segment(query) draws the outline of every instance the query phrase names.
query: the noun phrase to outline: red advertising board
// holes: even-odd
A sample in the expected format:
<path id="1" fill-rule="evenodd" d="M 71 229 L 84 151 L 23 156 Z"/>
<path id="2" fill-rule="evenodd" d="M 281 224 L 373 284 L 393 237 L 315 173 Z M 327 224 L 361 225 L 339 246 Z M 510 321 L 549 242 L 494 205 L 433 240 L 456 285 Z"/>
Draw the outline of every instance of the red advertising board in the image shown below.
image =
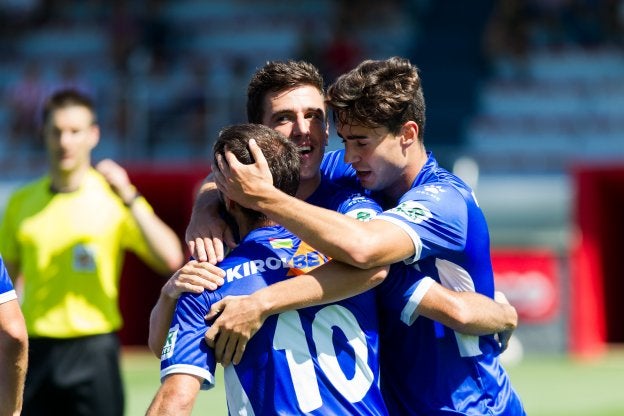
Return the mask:
<path id="1" fill-rule="evenodd" d="M 516 307 L 520 320 L 524 323 L 546 323 L 555 318 L 559 311 L 561 296 L 558 261 L 554 253 L 545 249 L 498 249 L 492 251 L 492 261 L 495 277 L 496 289 L 504 293 L 512 305 Z"/>

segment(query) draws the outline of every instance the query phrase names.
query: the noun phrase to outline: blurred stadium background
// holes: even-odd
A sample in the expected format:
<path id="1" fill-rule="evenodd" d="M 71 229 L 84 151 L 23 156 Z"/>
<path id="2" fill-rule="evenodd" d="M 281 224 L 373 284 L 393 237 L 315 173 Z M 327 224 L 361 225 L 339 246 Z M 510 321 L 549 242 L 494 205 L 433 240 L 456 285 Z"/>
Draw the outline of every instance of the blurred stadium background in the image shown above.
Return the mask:
<path id="1" fill-rule="evenodd" d="M 223 125 L 245 121 L 245 90 L 251 73 L 269 59 L 306 59 L 321 67 L 328 83 L 364 58 L 381 59 L 395 55 L 407 57 L 420 67 L 428 109 L 425 142 L 445 167 L 453 170 L 473 185 L 490 224 L 497 285 L 519 309 L 521 320 L 509 361 L 545 354 L 583 359 L 600 357 L 624 344 L 624 304 L 618 300 L 624 288 L 618 260 L 624 223 L 621 206 L 624 198 L 624 0 L 477 0 L 469 2 L 446 0 L 301 0 L 294 2 L 275 0 L 56 0 L 0 0 L 0 216 L 9 193 L 18 185 L 45 172 L 45 157 L 37 131 L 41 98 L 61 86 L 73 86 L 92 93 L 98 105 L 103 136 L 94 158 L 112 157 L 127 166 L 134 182 L 182 239 L 197 182 L 207 173 L 212 140 Z M 145 346 L 148 314 L 162 282 L 130 255 L 124 272 L 121 302 L 126 324 L 121 337 L 127 346 Z M 340 140 L 331 136 L 330 148 L 340 148 Z"/>

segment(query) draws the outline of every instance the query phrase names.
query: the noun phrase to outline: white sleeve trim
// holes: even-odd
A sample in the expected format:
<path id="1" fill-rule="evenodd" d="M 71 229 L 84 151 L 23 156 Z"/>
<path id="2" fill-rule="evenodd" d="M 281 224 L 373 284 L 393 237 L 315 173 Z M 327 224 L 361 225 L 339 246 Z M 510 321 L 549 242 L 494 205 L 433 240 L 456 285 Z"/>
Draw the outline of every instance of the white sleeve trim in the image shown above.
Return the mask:
<path id="1" fill-rule="evenodd" d="M 0 294 L 0 304 L 2 304 L 12 300 L 17 299 L 17 295 L 15 291 L 16 290 L 10 290 L 6 292 Z"/>
<path id="2" fill-rule="evenodd" d="M 402 260 L 406 264 L 411 264 L 418 261 L 420 257 L 422 250 L 422 243 L 420 238 L 418 234 L 408 225 L 404 222 L 393 217 L 385 215 L 382 213 L 375 217 L 375 219 L 380 219 L 389 222 L 398 226 L 402 229 L 408 234 L 412 241 L 414 245 L 414 256 Z"/>
<path id="3" fill-rule="evenodd" d="M 210 389 L 214 387 L 215 381 L 214 375 L 207 370 L 193 365 L 183 364 L 175 364 L 161 370 L 160 374 L 161 382 L 162 383 L 165 377 L 172 374 L 187 374 L 197 376 L 204 380 L 201 386 L 201 390 L 206 390 Z"/>
<path id="4" fill-rule="evenodd" d="M 435 282 L 431 277 L 425 276 L 418 285 L 415 291 L 413 292 L 404 308 L 401 313 L 401 321 L 410 326 L 415 322 L 419 315 L 416 311 L 421 301 L 424 296 Z"/>

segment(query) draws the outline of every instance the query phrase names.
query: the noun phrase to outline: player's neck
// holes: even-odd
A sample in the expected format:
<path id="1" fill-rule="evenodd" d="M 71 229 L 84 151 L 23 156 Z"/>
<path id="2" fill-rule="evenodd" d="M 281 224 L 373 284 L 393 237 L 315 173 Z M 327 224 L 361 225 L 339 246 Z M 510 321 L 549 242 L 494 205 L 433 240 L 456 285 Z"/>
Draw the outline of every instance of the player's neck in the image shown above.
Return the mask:
<path id="1" fill-rule="evenodd" d="M 319 170 L 318 175 L 308 179 L 301 179 L 298 189 L 295 196 L 299 199 L 305 200 L 316 191 L 316 189 L 320 186 L 321 182 L 321 175 Z"/>
<path id="2" fill-rule="evenodd" d="M 258 228 L 269 227 L 277 224 L 266 217 L 265 219 L 251 222 L 243 221 L 243 224 L 239 223 L 238 226 L 238 230 L 240 234 L 241 241 L 248 234 Z"/>
<path id="3" fill-rule="evenodd" d="M 89 167 L 87 166 L 76 170 L 67 172 L 56 169 L 52 169 L 50 172 L 51 182 L 51 187 L 52 191 L 62 193 L 73 192 L 79 189 L 87 172 Z"/>

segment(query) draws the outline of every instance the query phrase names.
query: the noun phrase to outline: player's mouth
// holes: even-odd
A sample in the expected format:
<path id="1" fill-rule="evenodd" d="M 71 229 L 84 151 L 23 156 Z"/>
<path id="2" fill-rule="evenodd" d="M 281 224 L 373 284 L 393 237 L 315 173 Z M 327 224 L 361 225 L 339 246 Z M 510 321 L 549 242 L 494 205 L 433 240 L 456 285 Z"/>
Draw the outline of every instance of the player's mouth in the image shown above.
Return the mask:
<path id="1" fill-rule="evenodd" d="M 310 153 L 312 153 L 313 150 L 311 146 L 299 146 L 298 149 L 299 153 L 301 158 L 307 158 Z"/>
<path id="2" fill-rule="evenodd" d="M 359 180 L 360 182 L 364 182 L 372 176 L 372 171 L 368 170 L 356 170 L 356 176 Z"/>

